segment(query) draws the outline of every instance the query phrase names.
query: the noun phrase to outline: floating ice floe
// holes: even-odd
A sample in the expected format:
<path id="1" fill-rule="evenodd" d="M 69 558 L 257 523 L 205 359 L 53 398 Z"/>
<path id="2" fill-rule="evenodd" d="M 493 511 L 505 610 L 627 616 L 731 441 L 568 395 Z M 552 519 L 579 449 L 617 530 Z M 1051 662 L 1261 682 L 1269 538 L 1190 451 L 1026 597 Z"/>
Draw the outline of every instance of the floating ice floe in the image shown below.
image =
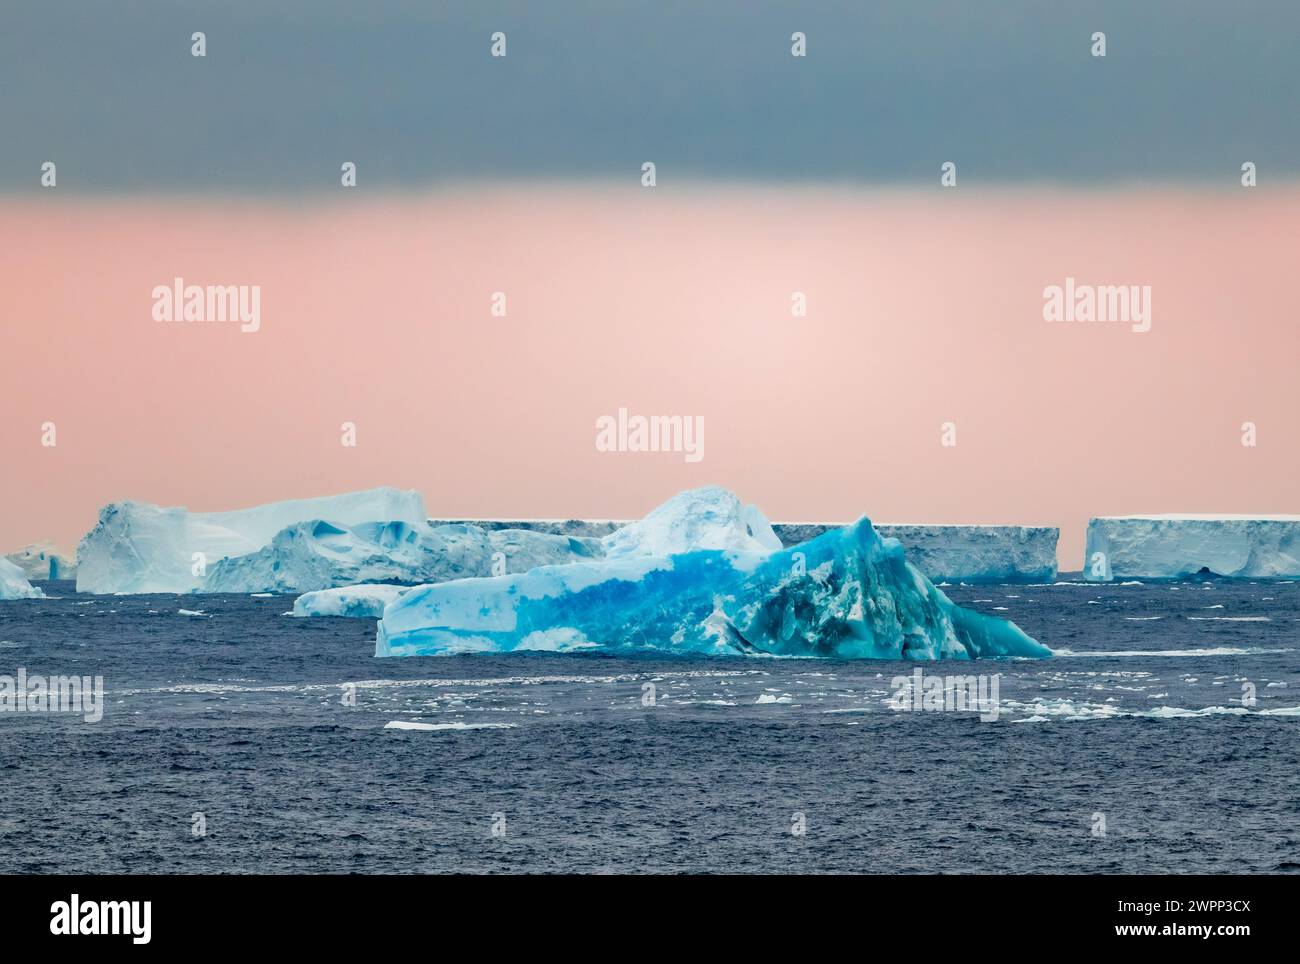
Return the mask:
<path id="1" fill-rule="evenodd" d="M 1197 649 L 1139 650 L 1111 651 L 1075 651 L 1063 647 L 1052 652 L 1059 657 L 1094 658 L 1165 657 L 1208 657 L 1225 656 L 1268 655 L 1292 652 L 1291 648 L 1261 647 L 1240 647 L 1218 646 Z"/>
<path id="2" fill-rule="evenodd" d="M 381 584 L 364 584 L 309 592 L 295 599 L 293 615 L 299 617 L 337 616 L 342 617 L 377 618 L 381 616 L 385 607 L 408 591 L 411 587 Z"/>

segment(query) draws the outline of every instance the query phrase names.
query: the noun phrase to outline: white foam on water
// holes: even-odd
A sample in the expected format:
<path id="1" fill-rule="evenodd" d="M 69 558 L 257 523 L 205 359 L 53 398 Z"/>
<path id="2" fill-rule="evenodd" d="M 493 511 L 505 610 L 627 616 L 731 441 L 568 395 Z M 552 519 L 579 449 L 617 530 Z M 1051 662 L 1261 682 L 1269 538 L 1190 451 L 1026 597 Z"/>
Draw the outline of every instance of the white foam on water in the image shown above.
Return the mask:
<path id="1" fill-rule="evenodd" d="M 159 693 L 216 694 L 231 692 L 303 692 L 336 691 L 348 685 L 359 690 L 412 687 L 458 688 L 463 687 L 480 688 L 517 685 L 630 683 L 651 679 L 660 680 L 704 679 L 769 675 L 762 670 L 691 670 L 667 674 L 646 672 L 609 675 L 559 675 L 488 678 L 378 679 L 330 683 L 246 685 L 234 682 L 179 684 L 161 687 L 120 690 L 118 695 L 137 695 Z"/>
<path id="2" fill-rule="evenodd" d="M 1195 709 L 1171 706 L 1161 706 L 1146 710 L 1123 710 L 1111 705 L 1073 702 L 1069 700 L 1040 700 L 1027 704 L 1003 700 L 1002 712 L 1016 711 L 1031 712 L 1030 716 L 1010 721 L 1017 723 L 1038 723 L 1056 720 L 1091 720 L 1125 718 L 1172 719 L 1199 718 L 1224 715 L 1233 716 L 1265 715 L 1270 716 L 1300 716 L 1300 706 L 1253 711 L 1243 706 L 1211 706 Z"/>
<path id="3" fill-rule="evenodd" d="M 1053 650 L 1053 656 L 1072 658 L 1101 657 L 1109 658 L 1120 657 L 1185 657 L 1263 655 L 1277 654 L 1295 651 L 1291 648 L 1235 647 L 1210 647 L 1202 649 L 1106 651 L 1092 651 L 1078 652 L 1065 648 Z"/>
<path id="4" fill-rule="evenodd" d="M 453 730 L 500 729 L 517 728 L 517 724 L 509 723 L 469 723 L 458 721 L 443 723 L 428 723 L 413 721 L 390 721 L 384 725 L 384 729 L 428 731 Z"/>

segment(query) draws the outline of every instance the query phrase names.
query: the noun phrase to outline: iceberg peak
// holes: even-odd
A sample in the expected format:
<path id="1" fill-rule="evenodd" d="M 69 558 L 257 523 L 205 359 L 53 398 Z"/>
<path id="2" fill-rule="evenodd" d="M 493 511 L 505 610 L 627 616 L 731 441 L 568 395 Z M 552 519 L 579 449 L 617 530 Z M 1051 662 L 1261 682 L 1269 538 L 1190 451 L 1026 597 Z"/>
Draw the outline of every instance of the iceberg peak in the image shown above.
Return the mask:
<path id="1" fill-rule="evenodd" d="M 754 506 L 745 504 L 733 493 L 722 487 L 712 485 L 684 491 L 658 506 L 642 519 L 624 526 L 602 539 L 607 559 L 631 556 L 668 556 L 695 550 L 711 549 L 742 553 L 765 553 L 781 549 L 782 545 L 765 516 Z"/>

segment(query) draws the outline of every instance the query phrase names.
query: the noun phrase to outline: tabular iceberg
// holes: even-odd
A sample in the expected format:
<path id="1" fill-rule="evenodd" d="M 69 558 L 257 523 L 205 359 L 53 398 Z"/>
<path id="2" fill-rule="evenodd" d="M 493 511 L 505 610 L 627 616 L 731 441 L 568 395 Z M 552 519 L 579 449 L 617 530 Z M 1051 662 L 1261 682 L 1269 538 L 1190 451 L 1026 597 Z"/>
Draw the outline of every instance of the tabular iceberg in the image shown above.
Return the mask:
<path id="1" fill-rule="evenodd" d="M 277 532 L 269 545 L 251 554 L 225 558 L 211 567 L 202 585 L 203 592 L 306 592 L 373 582 L 416 584 L 490 575 L 495 564 L 500 573 L 524 571 L 542 565 L 557 565 L 600 556 L 599 542 L 538 533 L 504 530 L 489 532 L 472 525 L 429 526 L 423 522 L 369 522 L 350 527 L 314 519 Z"/>
<path id="2" fill-rule="evenodd" d="M 1057 552 L 1059 528 L 1036 526 L 929 525 L 889 525 L 880 528 L 882 536 L 896 538 L 903 544 L 911 562 L 931 579 L 982 583 L 1053 582 L 1058 575 Z"/>
<path id="3" fill-rule="evenodd" d="M 37 598 L 44 598 L 43 591 L 32 586 L 20 568 L 15 564 L 6 559 L 0 558 L 0 600 L 11 600 Z"/>
<path id="4" fill-rule="evenodd" d="M 910 562 L 934 581 L 981 583 L 1029 583 L 1053 581 L 1058 575 L 1057 550 L 1059 528 L 1040 526 L 939 524 L 875 524 L 880 536 L 899 539 Z M 638 524 L 615 520 L 467 520 L 486 528 L 508 528 L 575 536 L 606 535 Z M 844 524 L 781 522 L 768 524 L 763 518 L 759 539 L 770 530 L 778 542 L 771 548 L 796 545 Z"/>
<path id="5" fill-rule="evenodd" d="M 880 538 L 866 518 L 790 549 L 764 553 L 703 549 L 665 557 L 624 555 L 595 562 L 540 568 L 521 575 L 465 580 L 416 588 L 386 607 L 375 642 L 377 657 L 527 650 L 577 651 L 587 650 L 898 659 L 1045 657 L 1052 653 L 1013 624 L 959 608 L 907 561 L 897 540 Z"/>
<path id="6" fill-rule="evenodd" d="M 606 554 L 611 558 L 626 555 L 667 555 L 705 548 L 763 552 L 781 548 L 783 542 L 758 507 L 744 504 L 733 492 L 718 486 L 705 486 L 680 493 L 659 506 L 641 520 L 598 520 L 490 519 L 430 520 L 431 525 L 474 525 L 490 531 L 511 530 L 526 531 L 581 538 L 599 538 Z M 820 526 L 816 534 L 840 526 Z"/>
<path id="7" fill-rule="evenodd" d="M 51 542 L 47 541 L 28 546 L 9 554 L 4 557 L 21 569 L 28 580 L 38 579 L 63 580 L 74 579 L 76 575 L 76 566 L 66 555 L 60 552 Z"/>
<path id="8" fill-rule="evenodd" d="M 1087 529 L 1084 577 L 1095 582 L 1121 578 L 1176 578 L 1207 572 L 1214 575 L 1236 577 L 1300 577 L 1300 516 L 1178 515 L 1092 518 Z"/>
<path id="9" fill-rule="evenodd" d="M 940 524 L 880 524 L 875 527 L 882 537 L 899 539 L 910 561 L 931 580 L 976 583 L 1052 582 L 1058 573 L 1057 556 L 1059 528 L 1039 526 Z M 785 544 L 805 540 L 831 527 L 817 524 L 785 523 L 773 527 Z"/>
<path id="10" fill-rule="evenodd" d="M 423 524 L 426 518 L 419 493 L 388 488 L 377 489 L 321 498 L 288 501 L 228 512 L 201 513 L 134 502 L 113 503 L 101 509 L 97 525 L 83 538 L 78 550 L 77 591 L 92 593 L 202 592 L 204 576 L 201 563 L 210 566 L 225 557 L 250 554 L 269 544 L 279 531 L 303 521 L 326 520 L 341 527 L 378 520 Z"/>

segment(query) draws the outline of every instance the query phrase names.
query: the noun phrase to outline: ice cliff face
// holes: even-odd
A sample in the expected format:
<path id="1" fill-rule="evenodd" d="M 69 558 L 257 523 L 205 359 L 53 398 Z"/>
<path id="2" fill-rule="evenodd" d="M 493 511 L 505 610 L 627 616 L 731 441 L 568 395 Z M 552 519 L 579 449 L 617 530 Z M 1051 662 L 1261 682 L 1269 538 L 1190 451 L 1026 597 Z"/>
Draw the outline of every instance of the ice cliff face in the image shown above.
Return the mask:
<path id="1" fill-rule="evenodd" d="M 997 525 L 879 524 L 874 527 L 881 536 L 896 538 L 902 543 L 909 560 L 934 581 L 981 583 L 1049 582 L 1057 578 L 1058 527 Z M 475 524 L 490 528 L 504 527 L 578 536 L 611 534 L 629 526 L 627 522 L 582 520 L 475 520 Z M 755 510 L 762 522 L 754 527 L 759 543 L 777 549 L 762 535 L 770 530 L 781 546 L 790 547 L 842 526 L 823 523 L 769 523 Z"/>
<path id="2" fill-rule="evenodd" d="M 933 580 L 987 583 L 1052 582 L 1058 574 L 1057 553 L 1059 529 L 1051 527 L 952 525 L 891 525 L 880 527 L 881 536 L 899 539 L 913 564 Z"/>
<path id="3" fill-rule="evenodd" d="M 52 543 L 47 541 L 25 547 L 4 557 L 21 569 L 28 580 L 45 580 L 74 579 L 76 575 L 76 564 L 65 554 L 61 553 Z"/>
<path id="4" fill-rule="evenodd" d="M 376 656 L 393 656 L 529 650 L 653 651 L 710 654 L 756 654 L 893 659 L 1044 657 L 1051 653 L 1012 624 L 959 608 L 907 561 L 897 540 L 882 539 L 865 519 L 789 549 L 763 553 L 701 549 L 664 557 L 624 554 L 594 562 L 537 569 L 521 575 L 459 581 L 415 588 L 387 606 L 378 628 Z"/>
<path id="5" fill-rule="evenodd" d="M 200 589 L 205 592 L 305 592 L 364 583 L 386 582 L 410 585 L 522 571 L 544 565 L 559 565 L 597 557 L 601 551 L 599 542 L 538 533 L 503 530 L 489 532 L 472 525 L 430 526 L 422 522 L 371 522 L 349 527 L 314 519 L 277 532 L 269 545 L 253 553 L 224 559 L 211 568 Z"/>
<path id="6" fill-rule="evenodd" d="M 1300 516 L 1260 516 L 1160 515 L 1093 518 L 1088 525 L 1083 576 L 1095 582 L 1121 578 L 1174 578 L 1206 572 L 1221 576 L 1252 577 L 1300 577 Z"/>
<path id="7" fill-rule="evenodd" d="M 41 590 L 33 587 L 19 567 L 7 559 L 0 558 L 0 600 L 15 600 L 20 599 L 43 598 L 44 594 Z"/>
<path id="8" fill-rule="evenodd" d="M 324 519 L 336 525 L 347 526 L 378 520 L 425 524 L 423 501 L 417 492 L 381 488 L 336 496 L 274 503 L 249 509 L 211 513 L 193 513 L 186 510 L 132 502 L 113 503 L 101 509 L 97 525 L 83 538 L 78 550 L 77 588 L 79 592 L 110 593 L 190 592 L 202 589 L 207 569 L 225 557 L 251 554 L 270 544 L 278 531 L 302 522 Z"/>
<path id="9" fill-rule="evenodd" d="M 909 561 L 931 579 L 937 581 L 984 583 L 1051 582 L 1057 577 L 1057 548 L 1059 529 L 1053 527 L 993 525 L 923 524 L 881 524 L 875 527 L 882 537 L 898 539 L 903 546 Z M 772 527 L 786 545 L 805 540 L 831 528 L 822 524 L 782 523 Z"/>

